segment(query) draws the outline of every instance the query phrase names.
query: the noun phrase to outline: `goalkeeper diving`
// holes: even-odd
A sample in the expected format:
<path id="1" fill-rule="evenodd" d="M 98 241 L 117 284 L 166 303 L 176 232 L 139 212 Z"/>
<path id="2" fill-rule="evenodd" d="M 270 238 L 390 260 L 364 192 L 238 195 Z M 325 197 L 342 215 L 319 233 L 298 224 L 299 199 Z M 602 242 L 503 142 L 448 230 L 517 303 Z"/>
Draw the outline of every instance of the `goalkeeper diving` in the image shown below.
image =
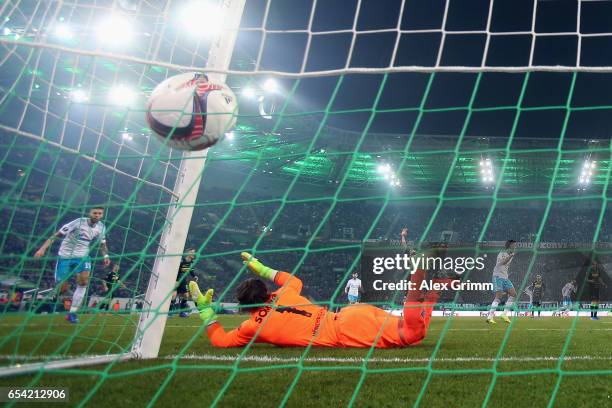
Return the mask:
<path id="1" fill-rule="evenodd" d="M 236 293 L 241 309 L 250 313 L 250 318 L 242 322 L 238 328 L 227 332 L 219 323 L 212 306 L 213 289 L 209 289 L 206 293 L 202 294 L 196 282 L 190 282 L 189 287 L 192 298 L 196 303 L 201 318 L 207 326 L 207 333 L 212 344 L 217 347 L 243 347 L 253 340 L 258 343 L 265 343 L 281 346 L 306 346 L 335 347 L 377 347 L 382 348 L 401 347 L 418 344 L 426 337 L 434 305 L 439 297 L 438 291 L 410 290 L 407 294 L 402 316 L 395 316 L 375 306 L 364 304 L 350 305 L 335 313 L 312 303 L 301 294 L 303 284 L 300 279 L 286 272 L 278 271 L 264 265 L 250 254 L 243 251 L 241 255 L 249 269 L 261 278 L 272 281 L 280 288 L 270 293 L 264 281 L 258 278 L 248 279 L 238 286 Z M 412 281 L 419 287 L 425 276 L 425 271 L 417 270 L 412 276 Z M 433 279 L 433 282 L 450 282 L 450 279 Z"/>

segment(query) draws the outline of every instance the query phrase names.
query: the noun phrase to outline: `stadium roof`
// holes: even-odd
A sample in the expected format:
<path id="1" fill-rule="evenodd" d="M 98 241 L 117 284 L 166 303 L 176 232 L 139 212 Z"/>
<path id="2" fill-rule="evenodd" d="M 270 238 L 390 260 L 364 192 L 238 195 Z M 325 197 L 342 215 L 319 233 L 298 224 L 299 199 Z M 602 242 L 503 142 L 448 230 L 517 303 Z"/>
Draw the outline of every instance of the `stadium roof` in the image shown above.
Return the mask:
<path id="1" fill-rule="evenodd" d="M 493 187 L 503 173 L 499 194 L 535 192 L 546 194 L 554 178 L 554 193 L 574 194 L 586 190 L 579 182 L 584 163 L 594 161 L 588 187 L 590 192 L 601 191 L 607 181 L 610 163 L 610 153 L 604 140 L 567 139 L 559 150 L 559 140 L 547 138 L 527 138 L 514 140 L 508 149 L 508 138 L 463 136 L 460 140 L 458 135 L 415 135 L 407 149 L 409 134 L 367 134 L 358 147 L 361 133 L 325 127 L 318 135 L 315 145 L 311 145 L 316 128 L 288 126 L 277 132 L 259 132 L 255 127 L 239 126 L 232 141 L 224 140 L 209 156 L 208 171 L 213 173 L 220 170 L 226 174 L 233 173 L 243 177 L 254 171 L 255 179 L 265 177 L 271 187 L 276 184 L 270 180 L 291 180 L 296 177 L 298 182 L 320 187 L 326 185 L 335 187 L 343 181 L 346 188 L 370 189 L 389 186 L 390 179 L 398 180 L 402 184 L 397 189 L 426 194 L 439 192 L 446 182 L 448 192 L 482 191 Z M 483 160 L 491 161 L 493 183 L 483 183 Z M 382 166 L 387 166 L 387 171 L 381 171 Z M 287 183 L 278 183 L 283 189 Z"/>

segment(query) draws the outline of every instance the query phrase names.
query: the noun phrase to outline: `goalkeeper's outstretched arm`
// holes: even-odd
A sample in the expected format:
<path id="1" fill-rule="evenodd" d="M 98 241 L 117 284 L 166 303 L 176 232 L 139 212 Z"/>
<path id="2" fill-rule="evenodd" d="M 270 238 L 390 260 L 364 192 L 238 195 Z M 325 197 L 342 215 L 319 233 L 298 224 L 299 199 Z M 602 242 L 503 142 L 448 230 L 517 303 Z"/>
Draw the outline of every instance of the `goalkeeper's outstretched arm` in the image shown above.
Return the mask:
<path id="1" fill-rule="evenodd" d="M 242 252 L 241 255 L 242 259 L 252 272 L 261 277 L 272 281 L 279 286 L 289 288 L 295 290 L 298 294 L 301 293 L 303 285 L 302 281 L 298 278 L 286 272 L 278 271 L 264 265 L 250 254 L 246 252 Z"/>
<path id="2" fill-rule="evenodd" d="M 217 318 L 212 306 L 213 289 L 209 289 L 203 296 L 196 282 L 192 281 L 188 284 L 191 296 L 198 308 L 200 316 L 206 325 L 207 334 L 212 344 L 217 347 L 238 347 L 246 345 L 255 337 L 259 327 L 251 320 L 246 320 L 236 329 L 226 332 L 222 326 L 218 323 Z M 248 253 L 244 252 L 241 255 L 245 263 L 253 273 L 261 277 L 272 281 L 283 288 L 300 293 L 303 285 L 300 279 L 286 272 L 278 271 L 264 265 Z M 246 304 L 260 305 L 266 303 L 270 297 L 265 285 L 261 280 L 253 279 L 240 285 L 245 287 L 249 300 Z"/>
<path id="3" fill-rule="evenodd" d="M 214 347 L 239 347 L 248 344 L 255 333 L 249 324 L 249 320 L 244 322 L 236 329 L 226 332 L 217 320 L 217 316 L 213 309 L 212 305 L 213 289 L 210 289 L 203 295 L 195 281 L 191 281 L 189 284 L 190 293 L 198 308 L 200 317 L 204 322 L 208 336 Z"/>

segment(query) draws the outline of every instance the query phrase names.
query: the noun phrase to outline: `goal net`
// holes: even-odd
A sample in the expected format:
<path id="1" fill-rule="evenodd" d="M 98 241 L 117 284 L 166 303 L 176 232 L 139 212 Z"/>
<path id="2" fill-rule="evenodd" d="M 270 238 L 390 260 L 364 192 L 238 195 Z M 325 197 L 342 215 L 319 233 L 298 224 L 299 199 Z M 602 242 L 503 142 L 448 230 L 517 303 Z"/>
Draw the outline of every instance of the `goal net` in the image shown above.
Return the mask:
<path id="1" fill-rule="evenodd" d="M 4 384 L 43 386 L 71 384 L 71 402 L 84 405 L 110 399 L 105 390 L 129 390 L 145 378 L 147 392 L 128 397 L 137 405 L 171 402 L 174 386 L 194 378 L 205 378 L 208 402 L 215 405 L 241 404 L 247 390 L 267 378 L 277 381 L 267 401 L 274 405 L 307 405 L 396 403 L 376 395 L 387 384 L 411 385 L 410 395 L 402 395 L 400 404 L 434 405 L 446 382 L 467 375 L 479 389 L 468 403 L 496 406 L 504 391 L 534 375 L 544 391 L 539 396 L 548 407 L 571 399 L 568 378 L 598 381 L 611 375 L 609 350 L 585 350 L 580 316 L 589 316 L 591 305 L 585 259 L 597 259 L 603 269 L 599 314 L 604 317 L 610 310 L 610 211 L 610 116 L 612 108 L 610 44 L 612 1 L 394 0 L 384 6 L 373 0 L 335 1 L 175 1 L 171 0 L 45 1 L 8 0 L 0 4 L 0 355 Z M 213 349 L 191 303 L 175 293 L 179 264 L 190 248 L 195 249 L 194 272 L 202 289 L 215 288 L 215 305 L 227 327 L 240 324 L 234 290 L 249 274 L 239 255 L 248 250 L 268 265 L 300 277 L 307 297 L 333 311 L 348 304 L 344 289 L 353 273 L 366 274 L 359 261 L 368 248 L 393 244 L 405 227 L 412 246 L 439 241 L 495 257 L 509 238 L 519 242 L 519 260 L 509 269 L 518 294 L 512 322 L 479 348 L 465 342 L 468 337 L 486 335 L 483 320 L 461 327 L 460 311 L 487 313 L 492 292 L 451 292 L 436 306 L 441 318 L 425 347 L 384 352 L 373 348 L 360 350 L 276 349 L 253 345 L 230 351 Z M 240 101 L 237 126 L 208 151 L 186 152 L 170 149 L 149 130 L 144 119 L 146 98 L 157 84 L 174 74 L 193 71 L 206 72 L 232 86 Z M 71 276 L 68 291 L 60 293 L 56 280 L 58 241 L 39 259 L 34 253 L 66 223 L 89 214 L 93 206 L 103 207 L 110 266 L 99 246 L 93 244 L 91 271 L 77 324 L 66 321 L 76 282 Z M 539 308 L 546 315 L 568 313 L 556 335 L 531 351 L 528 336 L 544 334 L 545 328 L 517 329 L 527 289 L 538 274 L 544 277 L 548 302 Z M 375 302 L 388 310 L 398 309 L 404 294 L 400 290 Z M 576 294 L 565 310 L 561 302 L 561 287 L 577 278 Z M 474 281 L 488 282 L 494 263 L 485 272 L 464 275 Z M 325 380 L 344 378 L 327 396 Z M 121 282 L 107 281 L 114 265 Z"/>

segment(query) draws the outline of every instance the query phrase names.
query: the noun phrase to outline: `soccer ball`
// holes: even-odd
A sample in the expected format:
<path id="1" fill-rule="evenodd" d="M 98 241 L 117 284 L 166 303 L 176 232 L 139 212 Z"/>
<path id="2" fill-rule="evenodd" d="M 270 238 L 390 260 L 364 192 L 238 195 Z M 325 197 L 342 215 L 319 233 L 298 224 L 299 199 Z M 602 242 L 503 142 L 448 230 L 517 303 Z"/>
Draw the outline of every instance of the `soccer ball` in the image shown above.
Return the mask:
<path id="1" fill-rule="evenodd" d="M 236 96 L 226 84 L 210 82 L 205 74 L 197 73 L 184 73 L 166 79 L 155 88 L 148 100 L 146 115 L 146 119 L 149 126 L 162 142 L 171 147 L 186 150 L 203 150 L 215 144 L 225 132 L 230 131 L 235 124 L 238 111 Z"/>

